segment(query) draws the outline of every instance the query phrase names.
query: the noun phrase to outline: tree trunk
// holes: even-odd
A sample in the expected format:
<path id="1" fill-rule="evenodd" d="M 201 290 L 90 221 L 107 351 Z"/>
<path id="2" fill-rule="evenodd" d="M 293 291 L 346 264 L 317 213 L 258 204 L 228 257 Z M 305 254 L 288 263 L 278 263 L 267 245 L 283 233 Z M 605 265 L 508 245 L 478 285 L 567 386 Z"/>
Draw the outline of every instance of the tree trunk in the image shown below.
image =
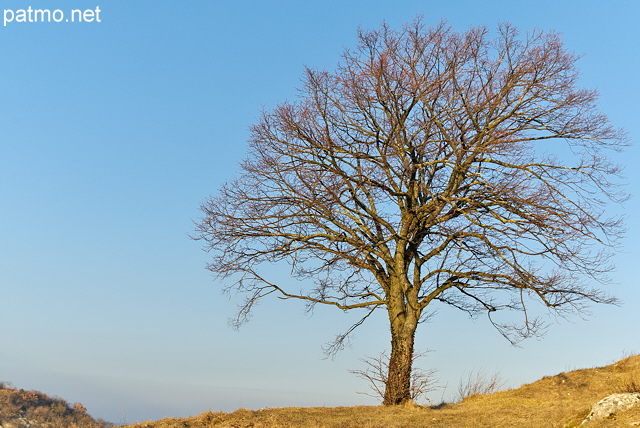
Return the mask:
<path id="1" fill-rule="evenodd" d="M 412 399 L 411 394 L 411 379 L 414 345 L 414 337 L 417 324 L 417 319 L 414 314 L 400 313 L 395 316 L 391 321 L 391 354 L 389 363 L 388 376 L 386 384 L 383 405 L 395 405 L 402 404 Z"/>

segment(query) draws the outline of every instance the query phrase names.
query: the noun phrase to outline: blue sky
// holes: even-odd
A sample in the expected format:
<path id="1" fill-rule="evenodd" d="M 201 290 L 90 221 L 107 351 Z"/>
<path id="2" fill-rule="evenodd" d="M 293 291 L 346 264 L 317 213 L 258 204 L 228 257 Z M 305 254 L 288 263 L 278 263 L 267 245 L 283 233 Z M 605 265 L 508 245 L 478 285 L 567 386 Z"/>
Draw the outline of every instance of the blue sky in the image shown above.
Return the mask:
<path id="1" fill-rule="evenodd" d="M 343 49 L 354 45 L 357 27 L 373 28 L 386 19 L 395 28 L 421 14 L 433 25 L 444 18 L 458 30 L 508 21 L 525 31 L 537 28 L 561 31 L 567 48 L 585 56 L 579 63 L 583 86 L 601 90 L 600 106 L 615 125 L 625 127 L 634 144 L 640 136 L 638 120 L 640 37 L 637 28 L 640 3 L 633 1 L 364 1 L 244 1 L 4 0 L 2 9 L 43 8 L 64 10 L 101 8 L 100 23 L 8 23 L 0 29 L 0 379 L 26 389 L 35 389 L 85 404 L 91 414 L 117 423 L 197 414 L 208 409 L 230 411 L 239 407 L 371 405 L 376 401 L 360 394 L 367 386 L 347 370 L 364 368 L 359 359 L 388 348 L 389 337 L 383 316 L 373 319 L 357 331 L 350 347 L 331 360 L 325 360 L 321 348 L 354 319 L 332 308 L 320 308 L 310 317 L 301 303 L 270 301 L 259 306 L 251 322 L 237 332 L 227 326 L 238 299 L 225 297 L 204 267 L 207 257 L 200 244 L 189 239 L 200 202 L 233 175 L 245 152 L 248 129 L 261 111 L 295 95 L 304 65 L 332 69 Z M 591 307 L 591 317 L 557 321 L 544 338 L 525 341 L 520 348 L 512 347 L 482 319 L 474 320 L 445 308 L 419 331 L 416 347 L 433 350 L 421 365 L 438 369 L 441 384 L 447 387 L 431 396 L 434 401 L 455 396 L 460 377 L 474 370 L 500 371 L 511 387 L 570 369 L 608 364 L 631 352 L 639 352 L 640 291 L 634 266 L 640 256 L 635 242 L 640 238 L 638 197 L 613 210 L 627 213 L 629 230 L 609 289 L 624 305 Z M 640 189 L 639 152 L 636 145 L 616 158 L 625 165 L 628 190 L 633 196 Z"/>

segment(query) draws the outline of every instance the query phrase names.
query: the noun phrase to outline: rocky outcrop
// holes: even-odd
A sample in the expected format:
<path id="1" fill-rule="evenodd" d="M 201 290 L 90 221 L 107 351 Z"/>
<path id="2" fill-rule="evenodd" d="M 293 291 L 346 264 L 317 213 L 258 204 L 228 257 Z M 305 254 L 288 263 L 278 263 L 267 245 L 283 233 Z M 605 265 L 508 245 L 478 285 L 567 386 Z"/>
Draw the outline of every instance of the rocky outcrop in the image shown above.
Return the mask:
<path id="1" fill-rule="evenodd" d="M 603 419 L 608 417 L 617 412 L 623 411 L 635 406 L 640 405 L 640 393 L 616 393 L 618 394 L 613 394 L 599 401 L 591 406 L 591 410 L 589 414 L 582 423 L 594 420 Z"/>
<path id="2" fill-rule="evenodd" d="M 25 428 L 37 426 L 32 422 L 24 418 L 13 418 L 15 419 L 0 422 L 0 428 Z"/>

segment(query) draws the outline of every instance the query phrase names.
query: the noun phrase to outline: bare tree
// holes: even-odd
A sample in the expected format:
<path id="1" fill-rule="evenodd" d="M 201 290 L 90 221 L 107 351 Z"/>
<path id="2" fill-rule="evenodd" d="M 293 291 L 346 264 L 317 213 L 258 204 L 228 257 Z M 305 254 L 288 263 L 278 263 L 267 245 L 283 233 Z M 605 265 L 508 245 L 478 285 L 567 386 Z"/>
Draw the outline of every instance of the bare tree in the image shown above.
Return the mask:
<path id="1" fill-rule="evenodd" d="M 591 284 L 609 270 L 609 257 L 621 230 L 620 219 L 604 216 L 605 204 L 622 198 L 614 181 L 619 169 L 606 159 L 606 151 L 626 145 L 625 133 L 612 127 L 596 106 L 597 92 L 578 88 L 577 56 L 564 49 L 558 34 L 536 31 L 521 36 L 513 26 L 501 25 L 493 38 L 485 27 L 457 33 L 444 23 L 429 29 L 418 19 L 397 32 L 386 25 L 372 31 L 359 31 L 357 48 L 345 51 L 334 73 L 307 68 L 298 98 L 265 112 L 252 129 L 248 155 L 239 174 L 203 203 L 196 236 L 213 256 L 208 268 L 228 283 L 228 289 L 247 294 L 236 321 L 242 324 L 258 300 L 270 295 L 363 312 L 360 321 L 337 338 L 331 350 L 339 349 L 347 335 L 376 310 L 387 311 L 391 335 L 391 354 L 383 404 L 398 404 L 410 399 L 410 378 L 416 328 L 437 301 L 473 314 L 485 313 L 500 332 L 512 341 L 535 334 L 541 324 L 528 308 L 536 301 L 555 312 L 582 311 L 586 302 L 614 302 Z M 299 290 L 264 275 L 266 263 L 288 263 L 302 285 Z M 505 309 L 523 313 L 521 324 L 496 316 Z"/>

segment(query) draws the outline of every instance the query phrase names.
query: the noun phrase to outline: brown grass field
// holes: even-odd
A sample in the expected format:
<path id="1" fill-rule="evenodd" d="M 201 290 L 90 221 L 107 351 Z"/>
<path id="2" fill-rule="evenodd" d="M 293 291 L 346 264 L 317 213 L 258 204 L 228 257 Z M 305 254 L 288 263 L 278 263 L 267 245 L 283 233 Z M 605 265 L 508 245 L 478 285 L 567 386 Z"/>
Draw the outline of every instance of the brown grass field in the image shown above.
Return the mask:
<path id="1" fill-rule="evenodd" d="M 443 404 L 432 407 L 415 406 L 381 407 L 369 406 L 326 408 L 279 408 L 256 410 L 240 409 L 231 413 L 209 411 L 195 417 L 180 419 L 166 419 L 129 425 L 126 428 L 147 428 L 272 427 L 356 427 L 360 428 L 447 427 L 578 427 L 588 414 L 590 405 L 611 394 L 619 392 L 640 392 L 640 354 L 605 367 L 578 370 L 547 377 L 516 389 L 501 391 L 488 395 L 474 395 L 454 404 Z M 640 426 L 640 406 L 602 420 L 581 425 L 586 428 Z"/>

